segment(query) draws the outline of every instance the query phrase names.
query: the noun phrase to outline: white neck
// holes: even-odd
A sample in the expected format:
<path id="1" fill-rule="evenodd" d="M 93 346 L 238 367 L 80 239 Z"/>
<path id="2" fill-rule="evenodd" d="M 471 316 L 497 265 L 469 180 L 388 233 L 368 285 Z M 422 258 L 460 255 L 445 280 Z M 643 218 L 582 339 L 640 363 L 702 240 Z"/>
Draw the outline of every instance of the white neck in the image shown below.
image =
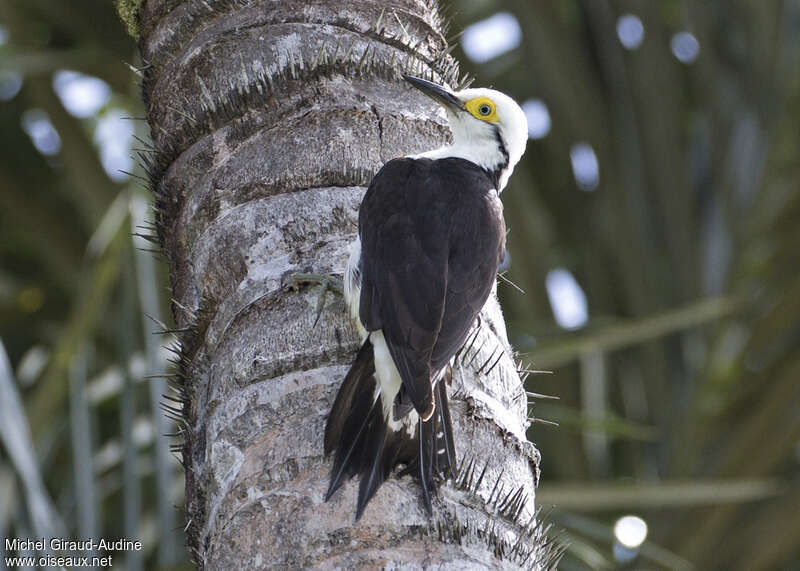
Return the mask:
<path id="1" fill-rule="evenodd" d="M 490 172 L 494 171 L 504 160 L 495 141 L 483 139 L 482 140 L 464 141 L 412 156 L 411 158 L 429 158 L 433 159 L 454 158 L 459 158 L 467 160 Z M 504 189 L 513 169 L 513 165 L 509 165 L 500 174 L 497 192 L 499 193 Z"/>

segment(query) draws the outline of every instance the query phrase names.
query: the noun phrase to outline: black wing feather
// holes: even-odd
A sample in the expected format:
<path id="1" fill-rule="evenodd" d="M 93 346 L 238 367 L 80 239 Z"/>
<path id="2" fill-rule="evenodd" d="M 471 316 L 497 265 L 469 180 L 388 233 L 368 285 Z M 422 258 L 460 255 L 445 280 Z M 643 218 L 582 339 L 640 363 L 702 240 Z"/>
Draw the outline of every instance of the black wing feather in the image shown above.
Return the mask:
<path id="1" fill-rule="evenodd" d="M 388 162 L 373 180 L 362 203 L 359 215 L 359 230 L 362 246 L 362 285 L 360 319 L 370 331 L 382 329 L 390 352 L 403 380 L 403 386 L 418 412 L 427 411 L 433 400 L 431 376 L 442 368 L 465 341 L 468 331 L 489 295 L 504 251 L 505 231 L 501 205 L 490 178 L 483 169 L 465 159 L 398 159 Z"/>

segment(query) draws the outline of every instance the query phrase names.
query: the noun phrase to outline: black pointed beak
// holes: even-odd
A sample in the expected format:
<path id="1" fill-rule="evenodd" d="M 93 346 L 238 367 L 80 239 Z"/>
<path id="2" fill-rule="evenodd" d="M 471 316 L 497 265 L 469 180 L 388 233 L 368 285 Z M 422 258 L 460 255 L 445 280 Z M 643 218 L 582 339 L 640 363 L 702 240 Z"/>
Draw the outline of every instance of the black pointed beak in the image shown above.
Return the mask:
<path id="1" fill-rule="evenodd" d="M 421 91 L 448 109 L 454 112 L 465 110 L 463 103 L 451 92 L 447 89 L 433 82 L 417 77 L 404 74 L 403 78 L 413 86 Z"/>

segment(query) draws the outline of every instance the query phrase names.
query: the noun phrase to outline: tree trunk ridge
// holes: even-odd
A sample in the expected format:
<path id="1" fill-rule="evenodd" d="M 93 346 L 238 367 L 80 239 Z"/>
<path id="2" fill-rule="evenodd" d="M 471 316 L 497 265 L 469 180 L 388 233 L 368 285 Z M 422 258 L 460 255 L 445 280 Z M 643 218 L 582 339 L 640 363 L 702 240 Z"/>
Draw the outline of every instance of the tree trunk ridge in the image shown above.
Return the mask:
<path id="1" fill-rule="evenodd" d="M 526 438 L 528 404 L 495 295 L 491 297 L 458 360 L 449 392 L 460 471 L 455 481 L 443 485 L 431 519 L 423 511 L 419 486 L 410 476 L 389 479 L 370 502 L 360 523 L 354 524 L 357 482 L 349 482 L 328 502 L 323 502 L 331 463 L 321 455 L 326 416 L 359 343 L 340 297 L 329 294 L 319 321 L 315 324 L 319 288 L 286 289 L 286 272 L 341 273 L 356 229 L 359 203 L 371 178 L 388 159 L 431 149 L 446 143 L 449 131 L 434 105 L 399 78 L 402 70 L 454 85 L 459 81 L 458 65 L 450 56 L 435 2 L 420 0 L 329 2 L 234 0 L 149 0 L 143 9 L 140 47 L 145 65 L 143 88 L 155 153 L 144 157 L 156 196 L 156 228 L 170 267 L 175 321 L 182 332 L 180 359 L 188 543 L 198 566 L 213 568 L 442 566 L 447 568 L 542 567 L 554 564 L 559 552 L 534 519 L 534 498 L 540 454 Z"/>

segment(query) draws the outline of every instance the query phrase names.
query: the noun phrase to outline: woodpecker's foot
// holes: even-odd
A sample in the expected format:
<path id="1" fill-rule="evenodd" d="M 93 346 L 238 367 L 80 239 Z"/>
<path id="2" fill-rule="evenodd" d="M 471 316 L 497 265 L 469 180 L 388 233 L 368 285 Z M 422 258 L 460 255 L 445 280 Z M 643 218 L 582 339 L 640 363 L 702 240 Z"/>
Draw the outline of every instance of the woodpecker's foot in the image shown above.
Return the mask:
<path id="1" fill-rule="evenodd" d="M 329 274 L 303 273 L 287 273 L 284 277 L 283 284 L 285 288 L 298 290 L 302 287 L 314 284 L 321 286 L 321 290 L 318 295 L 316 307 L 316 316 L 313 327 L 315 327 L 320 317 L 325 304 L 326 298 L 329 291 L 343 295 L 344 290 L 342 278 Z"/>

